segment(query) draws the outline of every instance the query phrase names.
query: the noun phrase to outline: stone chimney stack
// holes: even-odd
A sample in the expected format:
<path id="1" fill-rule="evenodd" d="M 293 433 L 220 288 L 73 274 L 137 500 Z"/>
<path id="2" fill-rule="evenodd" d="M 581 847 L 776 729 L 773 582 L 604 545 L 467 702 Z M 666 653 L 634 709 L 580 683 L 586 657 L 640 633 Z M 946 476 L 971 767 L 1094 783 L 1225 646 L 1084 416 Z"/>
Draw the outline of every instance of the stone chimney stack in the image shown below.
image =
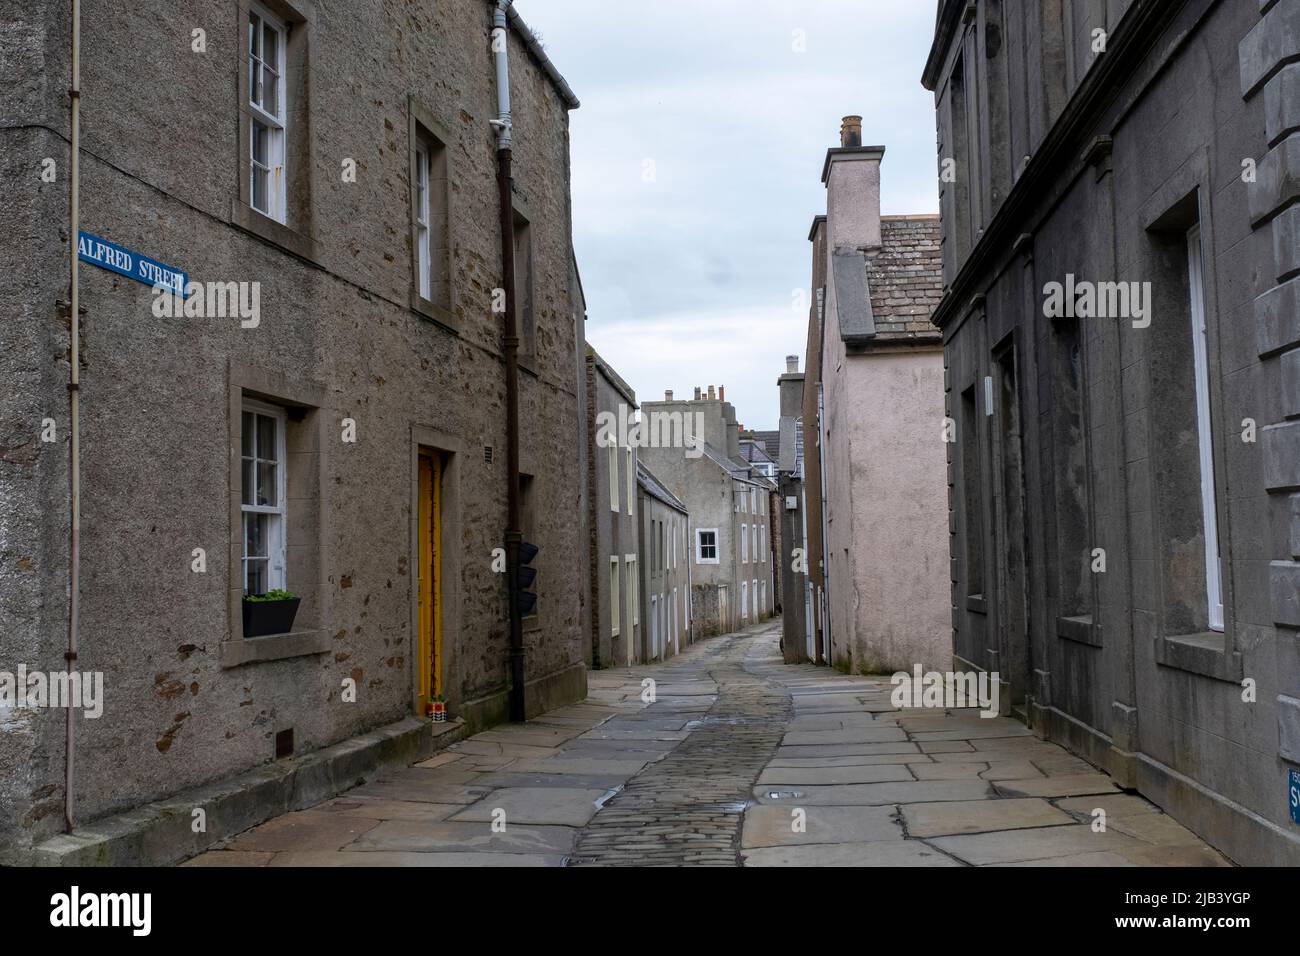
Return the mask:
<path id="1" fill-rule="evenodd" d="M 694 400 L 697 401 L 701 400 L 702 394 L 701 387 L 696 386 L 694 389 Z"/>
<path id="2" fill-rule="evenodd" d="M 665 402 L 673 402 L 673 390 L 665 390 Z"/>
<path id="3" fill-rule="evenodd" d="M 827 221 L 830 250 L 850 253 L 877 249 L 881 246 L 880 203 L 880 163 L 884 153 L 884 146 L 862 146 L 861 116 L 845 116 L 842 123 L 839 147 L 828 150 L 821 179 L 827 188 Z"/>
<path id="4" fill-rule="evenodd" d="M 857 115 L 843 117 L 841 129 L 841 146 L 845 148 L 862 147 L 862 117 Z"/>
<path id="5" fill-rule="evenodd" d="M 786 357 L 786 370 L 784 374 L 780 375 L 777 382 L 779 391 L 780 403 L 780 415 L 784 418 L 796 419 L 802 415 L 803 386 L 805 377 L 803 373 L 799 371 L 799 357 L 794 355 Z"/>
<path id="6" fill-rule="evenodd" d="M 707 397 L 709 401 L 716 400 L 716 394 L 714 385 L 709 385 L 707 389 Z"/>

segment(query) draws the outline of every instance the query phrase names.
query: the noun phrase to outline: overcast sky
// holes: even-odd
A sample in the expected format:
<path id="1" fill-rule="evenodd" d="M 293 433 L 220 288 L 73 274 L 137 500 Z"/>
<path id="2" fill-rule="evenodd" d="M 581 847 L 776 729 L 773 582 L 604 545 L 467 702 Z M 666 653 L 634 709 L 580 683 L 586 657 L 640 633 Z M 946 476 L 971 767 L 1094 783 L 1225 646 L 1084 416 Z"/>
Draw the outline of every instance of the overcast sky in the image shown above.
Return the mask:
<path id="1" fill-rule="evenodd" d="M 746 428 L 775 429 L 778 416 L 776 381 L 788 353 L 804 356 L 811 252 L 807 237 L 813 216 L 826 211 L 821 172 L 826 148 L 837 144 L 841 116 L 862 114 L 864 143 L 887 146 L 882 168 L 882 205 L 885 215 L 938 211 L 933 101 L 919 83 L 934 27 L 934 0 L 519 0 L 515 4 L 583 103 L 572 118 L 574 241 L 588 305 L 587 339 L 646 401 L 662 398 L 666 388 L 688 397 L 695 386 L 722 385 Z"/>

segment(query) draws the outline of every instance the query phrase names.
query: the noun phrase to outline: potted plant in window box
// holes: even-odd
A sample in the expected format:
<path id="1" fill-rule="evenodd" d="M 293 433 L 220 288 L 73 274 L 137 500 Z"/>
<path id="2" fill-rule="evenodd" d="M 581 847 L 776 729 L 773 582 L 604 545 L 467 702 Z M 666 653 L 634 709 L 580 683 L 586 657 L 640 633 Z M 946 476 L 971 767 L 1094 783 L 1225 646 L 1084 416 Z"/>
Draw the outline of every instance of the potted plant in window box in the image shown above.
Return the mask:
<path id="1" fill-rule="evenodd" d="M 243 632 L 245 638 L 289 633 L 292 629 L 301 598 L 283 589 L 274 589 L 262 595 L 245 595 L 242 602 Z"/>
<path id="2" fill-rule="evenodd" d="M 445 697 L 437 695 L 429 699 L 426 708 L 427 715 L 431 717 L 434 722 L 445 722 L 447 718 L 447 705 Z"/>

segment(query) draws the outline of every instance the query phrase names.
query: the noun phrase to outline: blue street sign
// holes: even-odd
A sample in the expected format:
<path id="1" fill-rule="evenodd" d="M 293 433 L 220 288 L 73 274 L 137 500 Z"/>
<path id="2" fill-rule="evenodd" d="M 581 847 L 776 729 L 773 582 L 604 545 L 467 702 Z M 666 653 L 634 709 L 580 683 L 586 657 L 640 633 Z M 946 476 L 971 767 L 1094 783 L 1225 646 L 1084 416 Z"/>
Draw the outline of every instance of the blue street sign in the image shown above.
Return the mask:
<path id="1" fill-rule="evenodd" d="M 97 236 L 81 231 L 78 238 L 78 252 L 80 260 L 127 277 L 152 287 L 159 286 L 168 288 L 183 298 L 189 277 L 186 273 Z"/>
<path id="2" fill-rule="evenodd" d="M 1300 770 L 1289 769 L 1289 792 L 1288 797 L 1291 820 L 1300 826 Z"/>

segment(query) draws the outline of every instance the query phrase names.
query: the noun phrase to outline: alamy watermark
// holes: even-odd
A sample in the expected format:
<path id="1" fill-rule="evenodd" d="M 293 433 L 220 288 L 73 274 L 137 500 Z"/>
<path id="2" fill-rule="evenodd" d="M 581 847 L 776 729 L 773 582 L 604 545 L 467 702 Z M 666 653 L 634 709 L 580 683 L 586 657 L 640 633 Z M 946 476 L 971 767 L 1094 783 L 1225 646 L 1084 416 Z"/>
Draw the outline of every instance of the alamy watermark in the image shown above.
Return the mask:
<path id="1" fill-rule="evenodd" d="M 901 671 L 894 674 L 891 679 L 894 689 L 891 693 L 891 703 L 898 708 L 940 708 L 944 709 L 979 708 L 982 719 L 1000 716 L 999 672 L 923 672 L 919 663 L 911 674 Z"/>
<path id="2" fill-rule="evenodd" d="M 81 708 L 88 719 L 96 719 L 103 714 L 103 672 L 49 672 L 36 670 L 28 671 L 25 664 L 20 664 L 16 672 L 0 671 L 0 709 Z"/>
<path id="3" fill-rule="evenodd" d="M 191 281 L 186 284 L 184 297 L 179 296 L 174 287 L 161 284 L 153 285 L 154 300 L 152 306 L 153 315 L 158 318 L 216 318 L 239 317 L 241 328 L 256 328 L 260 323 L 260 282 L 210 282 L 202 283 Z"/>
<path id="4" fill-rule="evenodd" d="M 634 421 L 630 418 L 630 407 L 621 402 L 617 415 L 611 411 L 600 411 L 596 417 L 596 444 L 600 447 L 647 448 L 684 448 L 686 458 L 700 458 L 703 453 L 704 416 L 702 411 L 690 412 L 650 410 Z"/>
<path id="5" fill-rule="evenodd" d="M 1073 274 L 1067 274 L 1064 282 L 1047 282 L 1043 289 L 1044 300 L 1043 313 L 1047 318 L 1131 318 L 1134 329 L 1150 327 L 1152 315 L 1152 282 L 1105 282 L 1077 281 Z"/>

